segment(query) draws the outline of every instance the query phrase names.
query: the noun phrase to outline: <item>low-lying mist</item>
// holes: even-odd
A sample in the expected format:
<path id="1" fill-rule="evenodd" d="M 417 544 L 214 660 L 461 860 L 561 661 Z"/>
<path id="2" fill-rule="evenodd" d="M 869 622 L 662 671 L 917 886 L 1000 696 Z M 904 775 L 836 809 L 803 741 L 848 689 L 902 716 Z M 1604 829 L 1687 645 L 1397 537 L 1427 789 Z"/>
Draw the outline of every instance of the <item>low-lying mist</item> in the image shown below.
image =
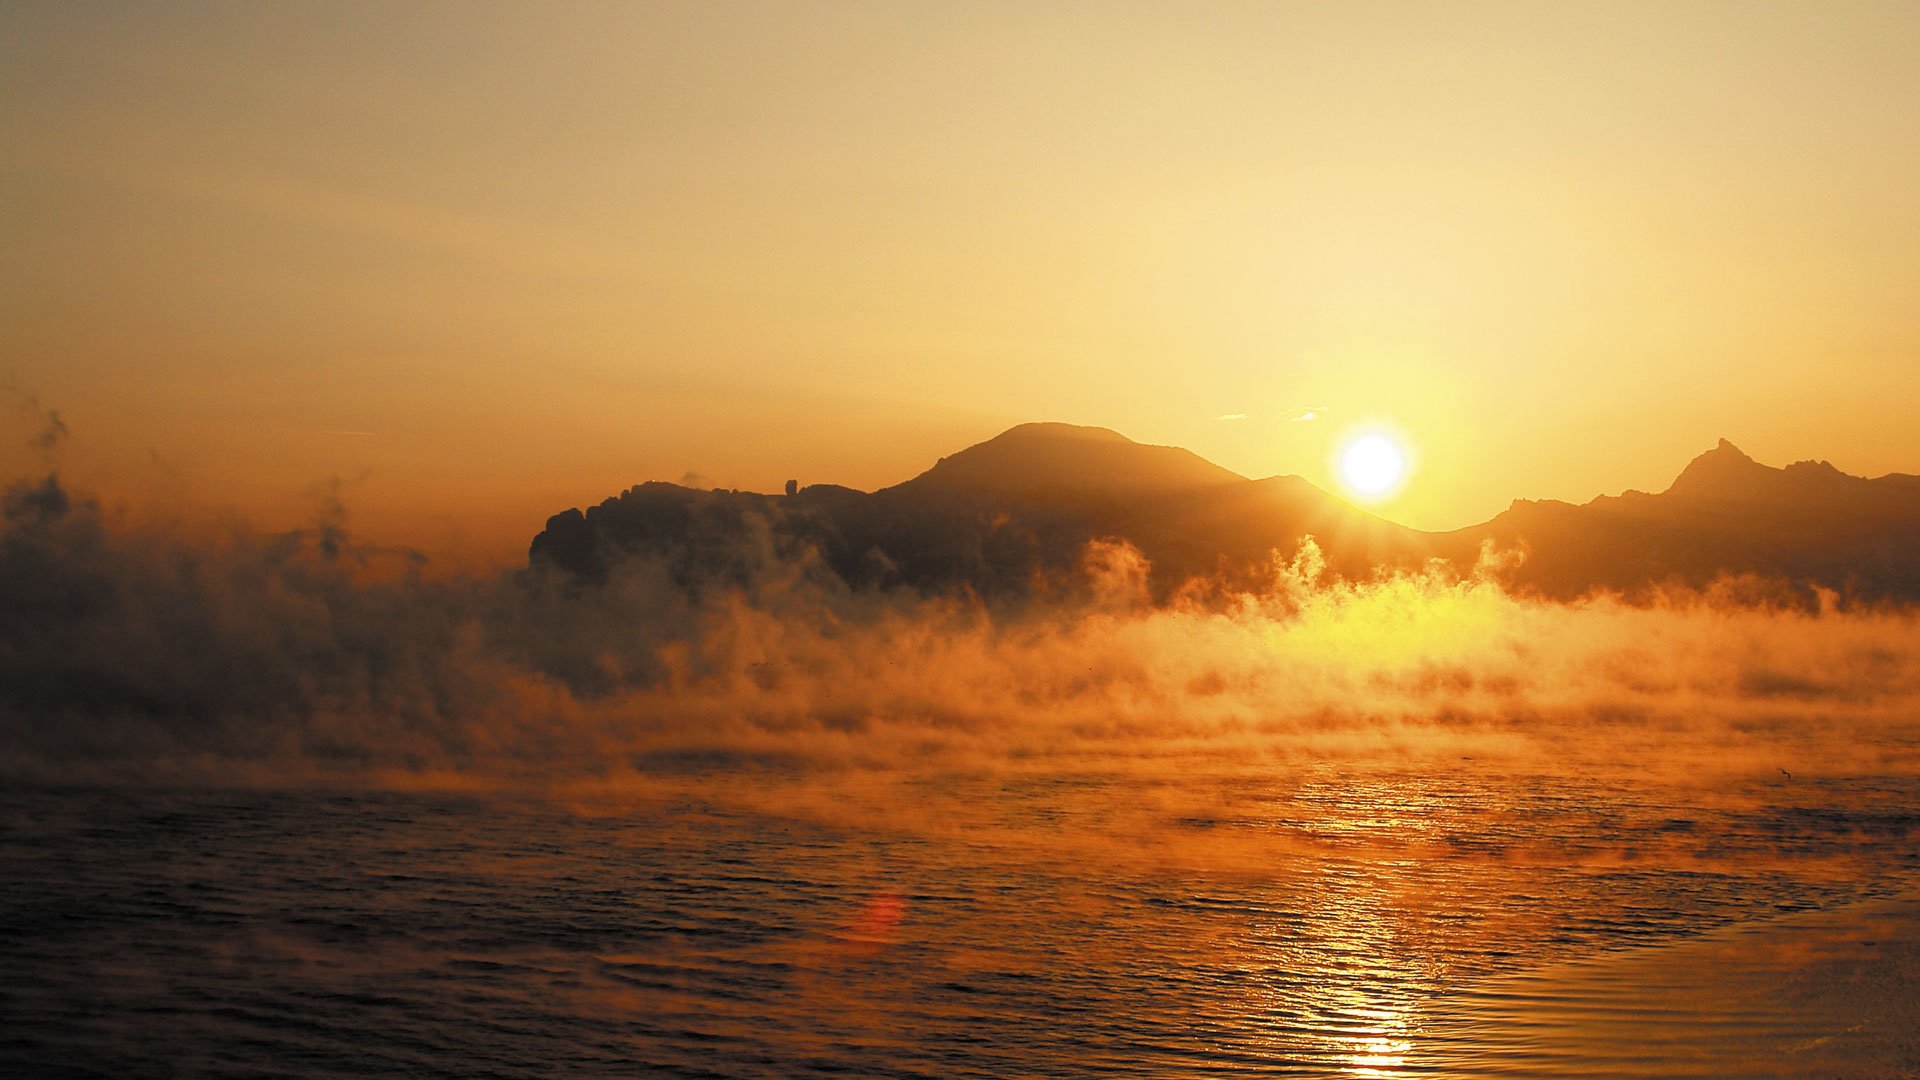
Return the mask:
<path id="1" fill-rule="evenodd" d="M 1632 604 L 1602 595 L 1560 604 L 1512 596 L 1495 582 L 1498 554 L 1463 575 L 1443 566 L 1361 582 L 1332 580 L 1311 544 L 1277 555 L 1262 587 L 1252 591 L 1196 580 L 1165 605 L 1149 602 L 1145 561 L 1121 540 L 1089 545 L 1078 577 L 1027 608 L 992 608 L 971 598 L 849 591 L 814 561 L 743 540 L 746 585 L 683 586 L 646 560 L 629 561 L 593 587 L 538 570 L 445 580 L 379 564 L 337 528 L 268 536 L 235 522 L 157 523 L 106 510 L 48 477 L 9 488 L 0 543 L 0 771 L 29 781 L 432 787 L 530 790 L 590 801 L 701 799 L 790 814 L 903 814 L 967 790 L 959 779 L 1130 775 L 1191 811 L 1203 778 L 1283 774 L 1310 762 L 1457 771 L 1486 767 L 1662 782 L 1706 777 L 1915 773 L 1920 757 L 1920 620 L 1911 610 L 1777 607 L 1749 581 Z"/>

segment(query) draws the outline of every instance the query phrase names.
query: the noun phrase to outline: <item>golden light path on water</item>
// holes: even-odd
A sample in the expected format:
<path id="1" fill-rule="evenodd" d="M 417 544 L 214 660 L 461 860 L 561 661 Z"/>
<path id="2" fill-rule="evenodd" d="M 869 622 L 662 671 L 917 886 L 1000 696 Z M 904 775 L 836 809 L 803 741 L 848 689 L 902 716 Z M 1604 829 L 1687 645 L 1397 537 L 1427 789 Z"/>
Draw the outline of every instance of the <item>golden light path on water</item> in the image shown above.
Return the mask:
<path id="1" fill-rule="evenodd" d="M 1383 1078 L 1400 1076 L 1414 1045 L 1415 1030 L 1408 996 L 1390 989 L 1408 974 L 1404 961 L 1388 969 L 1401 916 L 1371 883 L 1372 872 L 1339 872 L 1329 867 L 1321 881 L 1323 888 L 1309 910 L 1315 940 L 1310 949 L 1278 949 L 1269 962 L 1282 969 L 1321 972 L 1320 978 L 1289 1000 L 1272 1000 L 1263 1011 L 1284 1020 L 1289 1036 L 1274 1040 L 1274 1059 L 1289 1060 L 1308 1050 L 1342 1075 Z M 1389 823 L 1375 818 L 1350 821 L 1350 832 L 1366 832 Z"/>

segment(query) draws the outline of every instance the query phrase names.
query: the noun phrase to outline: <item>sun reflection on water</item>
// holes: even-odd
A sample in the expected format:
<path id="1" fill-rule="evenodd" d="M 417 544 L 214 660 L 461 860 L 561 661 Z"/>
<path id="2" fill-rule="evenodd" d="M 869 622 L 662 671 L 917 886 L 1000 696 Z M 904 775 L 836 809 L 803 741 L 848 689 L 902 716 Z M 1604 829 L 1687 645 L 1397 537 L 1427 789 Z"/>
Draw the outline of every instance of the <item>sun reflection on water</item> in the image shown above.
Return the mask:
<path id="1" fill-rule="evenodd" d="M 1489 792 L 1470 799 L 1447 783 L 1341 774 L 1302 784 L 1290 791 L 1285 825 L 1313 838 L 1322 856 L 1295 878 L 1285 912 L 1254 932 L 1248 943 L 1274 978 L 1250 1007 L 1262 1019 L 1269 1060 L 1305 1066 L 1323 1075 L 1386 1078 L 1425 1072 L 1426 1055 L 1420 1049 L 1426 1005 L 1436 991 L 1460 978 L 1436 940 L 1485 931 L 1463 855 L 1448 842 L 1462 814 L 1501 814 Z"/>
<path id="2" fill-rule="evenodd" d="M 1328 1042 L 1326 1056 L 1341 1075 L 1373 1077 L 1400 1077 L 1414 1045 L 1405 1007 L 1373 1001 L 1365 990 L 1340 988 L 1330 994 L 1330 1006 L 1319 1010 Z"/>
<path id="3" fill-rule="evenodd" d="M 1380 1035 L 1364 1040 L 1357 1053 L 1351 1057 L 1351 1067 L 1342 1071 L 1350 1075 L 1369 1077 L 1392 1077 L 1402 1075 L 1400 1070 L 1406 1065 L 1406 1056 L 1413 1046 L 1410 1039 Z"/>
<path id="4" fill-rule="evenodd" d="M 1416 1007 L 1421 996 L 1444 977 L 1421 960 L 1422 922 L 1429 914 L 1391 885 L 1404 860 L 1380 859 L 1376 854 L 1326 861 L 1313 876 L 1308 899 L 1261 935 L 1266 946 L 1263 965 L 1280 977 L 1250 1004 L 1266 1026 L 1267 1057 L 1275 1061 L 1306 1064 L 1330 1074 L 1363 1077 L 1409 1076 L 1418 1027 Z M 1350 793 L 1362 802 L 1377 801 L 1361 793 Z M 1374 824 L 1391 829 L 1390 817 Z"/>

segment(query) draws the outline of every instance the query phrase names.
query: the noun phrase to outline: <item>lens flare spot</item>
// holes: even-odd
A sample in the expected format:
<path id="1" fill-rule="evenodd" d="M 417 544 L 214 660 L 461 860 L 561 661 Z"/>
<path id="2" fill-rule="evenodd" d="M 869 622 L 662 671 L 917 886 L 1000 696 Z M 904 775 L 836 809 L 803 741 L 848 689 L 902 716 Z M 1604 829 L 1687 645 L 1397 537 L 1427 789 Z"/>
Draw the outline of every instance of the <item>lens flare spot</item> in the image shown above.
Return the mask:
<path id="1" fill-rule="evenodd" d="M 899 926 L 908 905 L 906 899 L 896 894 L 880 894 L 871 898 L 858 909 L 842 935 L 843 940 L 853 944 L 869 946 L 883 946 L 895 943 Z"/>

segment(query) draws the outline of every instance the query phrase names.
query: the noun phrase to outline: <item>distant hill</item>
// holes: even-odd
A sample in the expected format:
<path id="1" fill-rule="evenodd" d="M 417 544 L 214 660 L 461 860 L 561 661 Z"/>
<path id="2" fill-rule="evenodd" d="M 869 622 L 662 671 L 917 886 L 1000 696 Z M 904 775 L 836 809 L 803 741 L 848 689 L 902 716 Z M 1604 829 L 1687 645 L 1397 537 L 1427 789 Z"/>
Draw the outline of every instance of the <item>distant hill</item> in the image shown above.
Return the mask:
<path id="1" fill-rule="evenodd" d="M 1523 500 L 1485 524 L 1441 534 L 1419 532 L 1365 513 L 1294 475 L 1252 481 L 1179 448 L 1138 444 L 1108 429 L 1048 423 L 1022 425 L 950 456 L 903 484 L 869 493 L 832 485 L 811 485 L 787 497 L 644 483 L 592 508 L 556 514 L 531 544 L 530 558 L 591 579 L 634 552 L 655 557 L 685 584 L 746 580 L 770 565 L 817 554 L 813 570 L 851 588 L 906 587 L 1020 599 L 1071 587 L 1088 540 L 1123 537 L 1152 560 L 1152 587 L 1161 597 L 1192 577 L 1218 577 L 1237 584 L 1255 582 L 1276 550 L 1288 556 L 1311 534 L 1335 572 L 1352 579 L 1441 557 L 1471 567 L 1483 542 L 1527 552 L 1523 562 L 1503 572 L 1519 590 L 1566 598 L 1599 588 L 1634 593 L 1668 584 L 1703 586 L 1722 576 L 1752 575 L 1779 580 L 1802 594 L 1816 584 L 1862 599 L 1920 599 L 1920 477 L 1895 475 L 1869 480 L 1841 473 L 1825 462 L 1803 462 L 1781 470 L 1758 464 L 1725 441 L 1691 462 L 1665 493 L 1604 496 L 1583 505 Z"/>
<path id="2" fill-rule="evenodd" d="M 1844 474 L 1826 461 L 1803 461 L 1780 469 L 1759 464 L 1723 438 L 1715 448 L 1695 458 L 1662 494 L 1630 491 L 1577 506 L 1559 501 L 1519 501 L 1489 522 L 1440 537 L 1440 548 L 1455 556 L 1488 539 L 1501 548 L 1525 547 L 1528 558 L 1511 573 L 1515 585 L 1551 596 L 1570 597 L 1601 588 L 1631 593 L 1668 582 L 1701 587 L 1722 576 L 1749 575 L 1782 581 L 1796 587 L 1824 586 L 1858 599 L 1920 600 L 1920 477 L 1895 473 L 1872 480 Z"/>
<path id="3" fill-rule="evenodd" d="M 1318 537 L 1336 571 L 1360 576 L 1376 565 L 1412 563 L 1431 552 L 1424 535 L 1360 511 L 1295 476 L 1252 481 L 1181 449 L 1139 444 L 1107 429 L 1059 424 L 1027 424 L 948 457 L 912 480 L 869 494 L 831 485 L 809 486 L 788 497 L 725 491 L 702 492 L 662 483 L 643 484 L 588 510 L 556 514 L 533 542 L 529 556 L 590 577 L 627 552 L 662 556 L 684 581 L 743 576 L 763 557 L 817 551 L 839 579 L 854 587 L 906 586 L 935 592 L 966 588 L 987 596 L 1028 596 L 1073 582 L 1088 540 L 1124 537 L 1153 562 L 1152 586 L 1162 594 L 1194 576 L 1245 575 L 1266 565 L 1274 548 L 1290 553 L 1308 533 Z"/>
<path id="4" fill-rule="evenodd" d="M 1182 448 L 1138 444 L 1109 429 L 1054 423 L 1030 423 L 1017 426 L 988 441 L 941 459 L 930 470 L 888 491 L 899 493 L 995 494 L 1041 500 L 1057 496 L 1097 492 L 1134 497 L 1227 488 L 1247 483 L 1246 478 L 1209 462 Z"/>

